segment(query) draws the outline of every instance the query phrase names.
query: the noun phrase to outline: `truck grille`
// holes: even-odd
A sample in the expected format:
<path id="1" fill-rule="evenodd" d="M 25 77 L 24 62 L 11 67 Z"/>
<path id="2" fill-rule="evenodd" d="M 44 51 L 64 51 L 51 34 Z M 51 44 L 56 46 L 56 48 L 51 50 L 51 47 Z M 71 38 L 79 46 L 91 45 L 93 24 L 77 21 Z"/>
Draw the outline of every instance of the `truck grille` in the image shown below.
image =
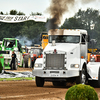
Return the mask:
<path id="1" fill-rule="evenodd" d="M 63 69 L 64 67 L 65 55 L 63 54 L 46 54 L 46 69 L 55 69 L 53 70 Z"/>

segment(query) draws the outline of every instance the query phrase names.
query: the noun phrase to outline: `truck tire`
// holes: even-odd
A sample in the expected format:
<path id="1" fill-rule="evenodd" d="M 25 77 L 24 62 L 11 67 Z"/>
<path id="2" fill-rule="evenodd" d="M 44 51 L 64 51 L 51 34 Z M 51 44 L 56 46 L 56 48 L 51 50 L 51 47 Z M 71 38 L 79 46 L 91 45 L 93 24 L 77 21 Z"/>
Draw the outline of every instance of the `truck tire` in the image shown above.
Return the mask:
<path id="1" fill-rule="evenodd" d="M 28 66 L 28 55 L 25 55 L 24 58 L 24 64 L 26 65 L 24 65 L 26 69 Z"/>
<path id="2" fill-rule="evenodd" d="M 32 61 L 32 67 L 33 69 L 36 59 L 36 57 L 34 57 L 34 61 Z"/>
<path id="3" fill-rule="evenodd" d="M 25 68 L 30 68 L 31 66 L 31 59 L 30 61 L 31 57 L 29 55 L 25 55 L 24 58 Z"/>
<path id="4" fill-rule="evenodd" d="M 98 76 L 97 85 L 100 89 L 100 69 L 99 67 Z"/>
<path id="5" fill-rule="evenodd" d="M 66 86 L 66 82 L 59 82 L 56 81 L 52 82 L 54 86 Z"/>
<path id="6" fill-rule="evenodd" d="M 22 67 L 25 68 L 25 63 L 23 59 Z"/>
<path id="7" fill-rule="evenodd" d="M 36 75 L 35 79 L 37 88 L 38 87 L 43 87 L 44 85 L 44 79 L 40 77 L 37 77 Z"/>
<path id="8" fill-rule="evenodd" d="M 28 62 L 28 68 L 31 68 L 32 66 L 32 60 L 30 56 L 29 55 Z"/>
<path id="9" fill-rule="evenodd" d="M 17 70 L 18 66 L 18 61 L 16 57 L 15 62 L 14 70 Z"/>
<path id="10" fill-rule="evenodd" d="M 84 68 L 83 66 L 82 71 L 80 71 L 80 74 L 78 78 L 77 76 L 76 83 L 77 84 L 86 84 L 87 82 L 87 72 L 85 66 Z"/>
<path id="11" fill-rule="evenodd" d="M 3 67 L 1 61 L 0 64 L 0 73 L 2 73 Z"/>

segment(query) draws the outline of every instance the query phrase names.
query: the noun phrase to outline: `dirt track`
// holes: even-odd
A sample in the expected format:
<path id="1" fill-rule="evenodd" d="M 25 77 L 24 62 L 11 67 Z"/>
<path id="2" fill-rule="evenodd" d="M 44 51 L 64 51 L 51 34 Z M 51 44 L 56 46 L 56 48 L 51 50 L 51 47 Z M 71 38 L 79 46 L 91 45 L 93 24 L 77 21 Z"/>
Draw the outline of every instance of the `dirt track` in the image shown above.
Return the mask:
<path id="1" fill-rule="evenodd" d="M 5 81 L 1 81 L 0 84 L 0 100 L 64 100 L 65 96 L 66 93 L 69 87 L 54 87 L 51 82 L 45 82 L 44 87 L 36 87 L 35 81 L 34 80 L 32 81 L 7 81 L 9 82 Z M 100 88 L 95 88 L 96 92 L 98 93 L 99 99 L 100 100 Z M 17 70 L 20 71 L 32 71 L 29 69 L 21 69 L 23 70 L 19 69 Z"/>
<path id="2" fill-rule="evenodd" d="M 45 83 L 44 87 L 36 87 L 35 82 L 36 81 L 8 81 L 10 82 L 4 81 L 6 82 L 0 82 L 0 100 L 64 100 L 65 95 L 67 90 L 68 90 L 68 87 L 55 87 L 51 84 L 53 83 L 47 82 Z M 95 88 L 95 89 L 98 94 L 100 99 L 100 88 Z"/>
<path id="3" fill-rule="evenodd" d="M 14 100 L 63 100 L 62 97 L 63 99 L 67 90 L 67 88 L 54 88 L 52 84 L 50 83 L 46 83 L 44 87 L 40 88 L 41 87 L 36 87 L 35 82 L 33 81 L 15 81 L 11 82 L 0 82 L 0 97 L 1 99 Z"/>

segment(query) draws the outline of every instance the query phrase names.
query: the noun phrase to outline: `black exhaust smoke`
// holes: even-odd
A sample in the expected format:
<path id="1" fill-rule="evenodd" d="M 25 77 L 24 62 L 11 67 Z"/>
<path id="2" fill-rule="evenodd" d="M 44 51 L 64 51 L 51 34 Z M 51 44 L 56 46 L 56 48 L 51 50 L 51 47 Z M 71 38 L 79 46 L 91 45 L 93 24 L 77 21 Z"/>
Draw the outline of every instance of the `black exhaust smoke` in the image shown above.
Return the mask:
<path id="1" fill-rule="evenodd" d="M 67 12 L 70 5 L 74 5 L 74 0 L 51 0 L 51 5 L 50 6 L 46 11 L 50 14 L 51 18 L 48 22 L 47 27 L 48 30 L 53 29 L 59 28 L 58 27 L 61 23 L 63 15 L 63 13 L 64 15 L 66 11 Z"/>
<path id="2" fill-rule="evenodd" d="M 46 27 L 47 27 L 47 30 L 54 29 L 58 28 L 58 27 L 61 23 L 63 15 L 70 10 L 74 10 L 76 5 L 77 6 L 79 5 L 77 5 L 79 2 L 84 5 L 85 4 L 92 3 L 90 2 L 95 2 L 95 0 L 51 0 L 51 2 L 50 7 L 45 11 L 50 14 L 51 18 L 50 20 L 49 18 L 49 20 Z"/>

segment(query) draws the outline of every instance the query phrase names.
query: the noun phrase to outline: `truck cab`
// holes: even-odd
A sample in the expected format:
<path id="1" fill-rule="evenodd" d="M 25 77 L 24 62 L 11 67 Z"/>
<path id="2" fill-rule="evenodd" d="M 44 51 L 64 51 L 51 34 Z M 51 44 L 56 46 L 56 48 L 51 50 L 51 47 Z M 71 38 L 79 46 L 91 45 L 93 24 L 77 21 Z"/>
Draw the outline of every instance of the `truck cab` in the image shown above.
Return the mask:
<path id="1" fill-rule="evenodd" d="M 86 30 L 82 30 L 76 29 L 77 30 L 67 29 L 51 29 L 53 30 L 49 30 L 48 34 L 49 42 L 47 46 L 45 48 L 43 52 L 43 58 L 38 58 L 36 61 L 34 66 L 33 75 L 36 76 L 36 85 L 40 87 L 43 86 L 45 81 L 50 81 L 52 82 L 54 86 L 63 85 L 67 83 L 68 82 L 74 82 L 79 83 L 86 84 L 87 80 L 87 49 L 88 39 L 88 35 Z"/>

